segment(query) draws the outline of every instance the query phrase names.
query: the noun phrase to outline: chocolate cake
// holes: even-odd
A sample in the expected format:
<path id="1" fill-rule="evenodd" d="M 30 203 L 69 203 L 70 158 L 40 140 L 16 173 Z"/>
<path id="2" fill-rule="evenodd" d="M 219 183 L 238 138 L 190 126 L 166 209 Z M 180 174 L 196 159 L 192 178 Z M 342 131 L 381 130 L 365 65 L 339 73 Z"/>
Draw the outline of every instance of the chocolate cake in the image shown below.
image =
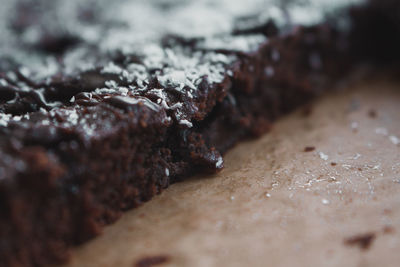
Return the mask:
<path id="1" fill-rule="evenodd" d="M 170 184 L 200 173 L 212 173 L 223 169 L 223 154 L 239 140 L 258 136 L 268 131 L 274 120 L 326 91 L 358 61 L 370 58 L 372 48 L 356 53 L 359 43 L 366 38 L 365 23 L 374 13 L 377 20 L 383 15 L 360 1 L 332 1 L 218 0 L 96 1 L 86 0 L 60 1 L 25 1 L 3 0 L 0 14 L 0 266 L 38 266 L 66 262 L 69 248 L 98 235 L 103 227 L 119 218 L 122 212 L 138 206 L 160 192 Z M 354 4 L 359 6 L 353 9 L 353 22 L 348 11 Z M 378 53 L 373 58 L 385 58 Z"/>

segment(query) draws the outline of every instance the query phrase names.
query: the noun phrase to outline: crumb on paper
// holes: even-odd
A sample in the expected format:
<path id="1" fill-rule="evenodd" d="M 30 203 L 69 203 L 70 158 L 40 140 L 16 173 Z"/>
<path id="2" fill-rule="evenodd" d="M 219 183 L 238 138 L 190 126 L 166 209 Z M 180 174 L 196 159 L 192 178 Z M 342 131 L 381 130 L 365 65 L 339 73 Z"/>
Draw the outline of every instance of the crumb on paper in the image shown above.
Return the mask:
<path id="1" fill-rule="evenodd" d="M 325 161 L 329 159 L 329 156 L 323 153 L 324 152 L 319 152 L 319 155 L 321 159 L 325 160 Z"/>
<path id="2" fill-rule="evenodd" d="M 170 257 L 166 255 L 158 255 L 156 256 L 148 256 L 141 258 L 135 262 L 133 266 L 138 267 L 150 267 L 166 263 L 170 261 Z"/>
<path id="3" fill-rule="evenodd" d="M 400 144 L 400 140 L 397 136 L 391 135 L 390 137 L 389 135 L 389 139 L 394 145 L 398 145 Z"/>
<path id="4" fill-rule="evenodd" d="M 315 147 L 313 146 L 307 146 L 304 148 L 304 152 L 311 152 L 315 150 Z"/>
<path id="5" fill-rule="evenodd" d="M 368 116 L 371 118 L 376 118 L 377 117 L 377 113 L 374 109 L 370 109 L 368 112 Z"/>
<path id="6" fill-rule="evenodd" d="M 371 168 L 374 170 L 379 170 L 381 166 L 381 164 L 378 164 L 374 166 Z"/>
<path id="7" fill-rule="evenodd" d="M 395 231 L 394 227 L 390 225 L 386 225 L 385 227 L 384 225 L 383 232 L 383 233 L 388 234 L 394 233 Z"/>
<path id="8" fill-rule="evenodd" d="M 376 237 L 376 234 L 374 233 L 365 233 L 367 234 L 356 235 L 345 239 L 344 243 L 347 245 L 354 246 L 358 246 L 360 249 L 365 250 L 369 248 Z"/>
<path id="9" fill-rule="evenodd" d="M 321 200 L 322 204 L 327 205 L 331 204 L 329 203 L 331 202 L 327 199 L 323 199 Z"/>

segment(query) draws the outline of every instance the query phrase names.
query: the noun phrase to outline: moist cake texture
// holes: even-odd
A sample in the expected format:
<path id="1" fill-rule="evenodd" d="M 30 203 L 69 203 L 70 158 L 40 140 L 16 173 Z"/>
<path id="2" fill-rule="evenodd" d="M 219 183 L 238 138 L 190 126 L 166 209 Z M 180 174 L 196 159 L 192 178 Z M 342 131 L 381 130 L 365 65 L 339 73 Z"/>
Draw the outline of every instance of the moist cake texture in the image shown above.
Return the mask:
<path id="1" fill-rule="evenodd" d="M 4 0 L 0 16 L 0 266 L 38 266 L 65 262 L 68 258 L 68 249 L 99 234 L 103 226 L 112 223 L 126 210 L 136 207 L 160 192 L 170 184 L 199 173 L 220 171 L 223 167 L 223 154 L 239 140 L 258 136 L 268 131 L 275 119 L 326 91 L 329 85 L 348 71 L 354 62 L 351 38 L 352 22 L 346 9 L 363 1 L 286 1 L 262 0 L 240 1 L 225 0 L 175 1 L 166 0 L 108 1 L 20 1 Z M 360 18 L 368 17 L 367 8 L 356 11 Z"/>

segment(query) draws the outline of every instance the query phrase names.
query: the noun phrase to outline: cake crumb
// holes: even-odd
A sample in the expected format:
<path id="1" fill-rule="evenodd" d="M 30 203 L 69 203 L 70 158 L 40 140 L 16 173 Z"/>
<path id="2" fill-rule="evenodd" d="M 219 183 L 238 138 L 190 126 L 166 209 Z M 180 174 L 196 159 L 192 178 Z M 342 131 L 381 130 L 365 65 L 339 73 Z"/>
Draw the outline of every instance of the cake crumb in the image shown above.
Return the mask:
<path id="1" fill-rule="evenodd" d="M 368 112 L 368 117 L 372 118 L 376 118 L 377 117 L 377 113 L 374 109 L 370 109 Z"/>
<path id="2" fill-rule="evenodd" d="M 152 256 L 144 257 L 136 261 L 133 266 L 136 267 L 151 267 L 157 265 L 163 264 L 169 262 L 170 259 L 169 256 L 165 255 L 159 255 L 157 256 Z"/>
<path id="3" fill-rule="evenodd" d="M 384 225 L 383 232 L 383 233 L 388 234 L 394 233 L 395 231 L 394 227 L 390 226 L 391 225 L 386 225 L 385 227 Z"/>
<path id="4" fill-rule="evenodd" d="M 313 146 L 307 146 L 304 148 L 304 152 L 311 152 L 315 150 L 315 147 Z"/>
<path id="5" fill-rule="evenodd" d="M 368 233 L 364 234 L 353 236 L 349 238 L 345 239 L 345 241 L 344 241 L 346 245 L 354 246 L 358 246 L 359 248 L 363 250 L 367 250 L 369 248 L 376 237 L 375 233 Z"/>

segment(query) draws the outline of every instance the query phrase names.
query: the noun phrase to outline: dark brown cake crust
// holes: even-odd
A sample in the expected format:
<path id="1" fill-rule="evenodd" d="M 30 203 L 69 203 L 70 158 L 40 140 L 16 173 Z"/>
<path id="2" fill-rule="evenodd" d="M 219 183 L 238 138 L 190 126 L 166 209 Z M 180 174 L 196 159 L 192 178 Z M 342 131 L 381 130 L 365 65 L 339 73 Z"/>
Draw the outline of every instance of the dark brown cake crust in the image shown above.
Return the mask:
<path id="1" fill-rule="evenodd" d="M 222 154 L 240 140 L 266 133 L 275 119 L 326 91 L 329 84 L 349 68 L 349 46 L 346 32 L 329 23 L 320 23 L 316 26 L 302 26 L 291 23 L 280 25 L 270 19 L 253 24 L 248 21 L 225 35 L 211 38 L 181 37 L 171 34 L 165 35 L 151 52 L 142 54 L 117 50 L 106 53 L 71 32 L 58 35 L 41 27 L 41 37 L 17 47 L 17 51 L 36 51 L 40 58 L 48 56 L 55 60 L 56 70 L 50 75 L 35 75 L 25 69 L 17 59 L 0 54 L 0 266 L 40 266 L 67 261 L 69 247 L 83 242 L 99 234 L 103 226 L 114 222 L 124 211 L 138 206 L 160 192 L 170 184 L 201 172 L 215 172 L 223 168 Z M 22 34 L 28 25 L 43 25 L 30 5 L 22 5 L 15 9 L 23 14 L 11 23 L 13 33 Z M 90 10 L 78 9 L 82 12 L 82 20 L 88 23 L 99 20 Z M 69 67 L 67 61 L 77 54 L 78 62 Z M 81 69 L 85 59 L 92 64 L 89 68 Z M 162 6 L 157 8 L 167 10 L 175 7 Z M 242 45 L 231 47 L 237 41 Z"/>

